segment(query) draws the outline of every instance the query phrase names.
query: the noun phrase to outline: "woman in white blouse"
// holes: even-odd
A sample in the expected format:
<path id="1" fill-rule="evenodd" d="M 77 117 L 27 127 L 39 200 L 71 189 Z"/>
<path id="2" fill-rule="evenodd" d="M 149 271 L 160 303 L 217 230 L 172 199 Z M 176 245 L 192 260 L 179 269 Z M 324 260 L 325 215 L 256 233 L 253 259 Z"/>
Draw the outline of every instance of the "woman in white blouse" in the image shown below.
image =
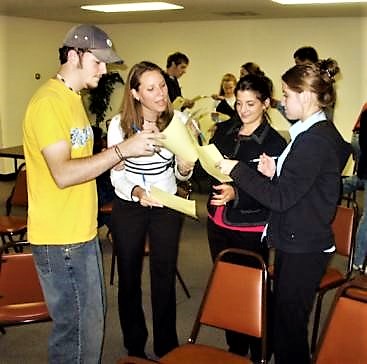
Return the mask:
<path id="1" fill-rule="evenodd" d="M 122 169 L 113 169 L 110 174 L 116 197 L 113 204 L 112 219 L 112 237 L 116 245 L 119 280 L 118 300 L 120 320 L 125 345 L 129 355 L 145 358 L 145 346 L 148 334 L 142 304 L 141 279 L 145 242 L 149 237 L 150 255 L 150 268 L 153 321 L 154 351 L 159 358 L 178 345 L 176 329 L 176 307 L 175 278 L 180 232 L 183 218 L 181 214 L 168 208 L 162 206 L 150 196 L 149 191 L 152 185 L 172 194 L 177 192 L 176 179 L 187 180 L 192 175 L 193 164 L 180 160 L 165 148 L 156 148 L 154 155 L 148 157 L 126 158 Z M 108 132 L 108 146 L 112 146 L 136 133 L 143 131 L 160 132 L 167 126 L 174 114 L 169 100 L 167 87 L 160 67 L 150 62 L 142 62 L 133 66 L 129 73 L 124 92 L 121 112 L 111 120 Z"/>

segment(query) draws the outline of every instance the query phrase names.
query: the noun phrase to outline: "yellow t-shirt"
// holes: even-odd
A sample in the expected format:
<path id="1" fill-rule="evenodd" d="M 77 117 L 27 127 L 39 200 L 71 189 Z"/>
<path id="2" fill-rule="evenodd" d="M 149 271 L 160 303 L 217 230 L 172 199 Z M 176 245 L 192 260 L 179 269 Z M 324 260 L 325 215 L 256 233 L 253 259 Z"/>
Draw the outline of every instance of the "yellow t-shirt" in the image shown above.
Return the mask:
<path id="1" fill-rule="evenodd" d="M 93 133 L 80 96 L 66 87 L 63 83 L 55 79 L 49 79 L 33 96 L 28 106 L 23 125 L 23 141 L 27 171 L 28 197 L 29 201 L 28 214 L 28 241 L 37 245 L 49 245 L 69 244 L 88 241 L 97 235 L 97 196 L 95 180 L 63 189 L 58 188 L 42 154 L 42 150 L 46 147 L 63 140 L 70 144 L 72 159 L 93 155 Z"/>

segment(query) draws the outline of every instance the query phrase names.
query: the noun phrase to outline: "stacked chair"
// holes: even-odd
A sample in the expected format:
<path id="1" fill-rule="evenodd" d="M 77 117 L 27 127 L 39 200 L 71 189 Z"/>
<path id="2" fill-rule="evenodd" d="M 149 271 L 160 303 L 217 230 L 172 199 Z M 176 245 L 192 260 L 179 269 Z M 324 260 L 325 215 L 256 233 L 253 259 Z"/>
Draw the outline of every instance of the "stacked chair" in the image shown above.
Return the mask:
<path id="1" fill-rule="evenodd" d="M 0 330 L 4 335 L 6 326 L 18 325 L 50 320 L 50 318 L 43 295 L 32 254 L 30 253 L 17 253 L 15 254 L 5 254 L 1 255 L 0 264 Z"/>
<path id="2" fill-rule="evenodd" d="M 27 222 L 26 213 L 22 216 L 13 214 L 13 207 L 20 207 L 24 209 L 28 206 L 28 200 L 26 176 L 26 168 L 24 163 L 17 169 L 15 184 L 6 202 L 6 215 L 0 215 L 0 233 L 3 250 L 8 253 L 10 247 L 16 252 L 22 252 L 24 244 L 24 237 L 27 231 Z"/>
<path id="3" fill-rule="evenodd" d="M 357 209 L 354 204 L 349 207 L 339 205 L 332 226 L 334 234 L 336 247 L 336 255 L 347 261 L 342 269 L 335 265 L 330 264 L 321 280 L 317 296 L 312 334 L 311 343 L 311 352 L 314 352 L 317 340 L 323 299 L 327 292 L 338 287 L 350 279 L 353 271 L 353 261 L 355 246 L 355 235 L 356 225 Z"/>

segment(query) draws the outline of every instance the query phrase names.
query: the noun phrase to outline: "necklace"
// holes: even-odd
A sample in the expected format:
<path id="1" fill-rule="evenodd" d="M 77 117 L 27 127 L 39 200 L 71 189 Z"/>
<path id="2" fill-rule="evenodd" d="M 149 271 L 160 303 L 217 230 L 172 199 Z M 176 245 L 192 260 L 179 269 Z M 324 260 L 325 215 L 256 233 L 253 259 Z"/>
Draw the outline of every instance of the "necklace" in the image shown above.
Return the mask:
<path id="1" fill-rule="evenodd" d="M 77 93 L 78 94 L 80 93 L 73 90 L 73 89 L 58 72 L 56 75 L 56 77 L 57 79 L 64 83 L 66 87 L 72 91 Z"/>
<path id="2" fill-rule="evenodd" d="M 144 122 L 152 123 L 156 123 L 156 120 L 153 121 L 149 120 L 148 120 L 144 118 Z"/>

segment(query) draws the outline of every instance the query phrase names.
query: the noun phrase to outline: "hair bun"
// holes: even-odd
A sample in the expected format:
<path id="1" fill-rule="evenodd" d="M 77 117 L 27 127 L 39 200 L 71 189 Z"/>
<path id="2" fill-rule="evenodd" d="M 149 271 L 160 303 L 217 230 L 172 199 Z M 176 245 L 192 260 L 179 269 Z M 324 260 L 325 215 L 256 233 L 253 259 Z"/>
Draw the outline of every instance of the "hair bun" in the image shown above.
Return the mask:
<path id="1" fill-rule="evenodd" d="M 334 82 L 335 80 L 335 75 L 339 73 L 340 69 L 336 61 L 330 58 L 329 58 L 325 60 L 320 60 L 317 64 L 318 67 L 321 75 L 325 74 L 328 78 L 329 79 Z"/>

